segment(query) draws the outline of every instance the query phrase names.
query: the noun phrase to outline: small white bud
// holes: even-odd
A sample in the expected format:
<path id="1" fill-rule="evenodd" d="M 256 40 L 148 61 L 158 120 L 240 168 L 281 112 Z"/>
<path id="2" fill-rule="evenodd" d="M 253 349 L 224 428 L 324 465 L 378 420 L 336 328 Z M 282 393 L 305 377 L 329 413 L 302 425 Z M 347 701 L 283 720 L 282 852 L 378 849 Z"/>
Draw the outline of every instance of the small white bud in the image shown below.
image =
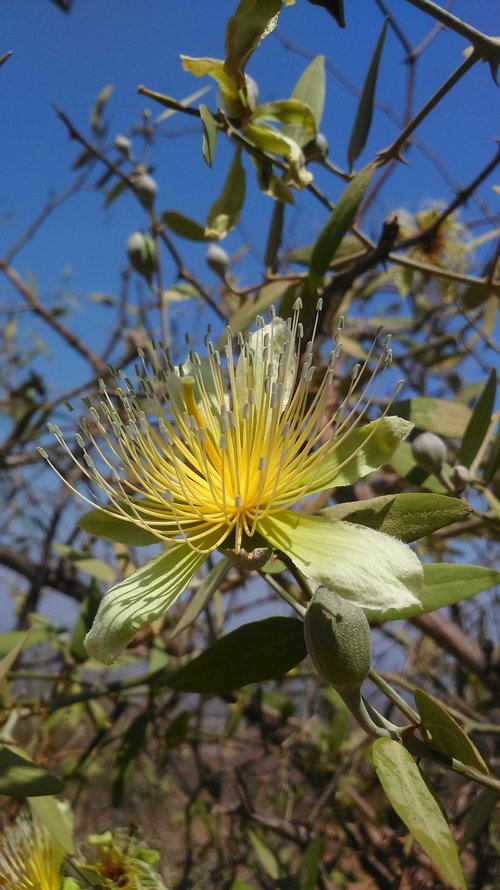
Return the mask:
<path id="1" fill-rule="evenodd" d="M 445 443 L 436 434 L 429 432 L 425 432 L 418 435 L 413 441 L 411 445 L 413 456 L 416 463 L 423 469 L 430 473 L 436 472 L 440 470 L 447 455 L 447 451 Z"/>

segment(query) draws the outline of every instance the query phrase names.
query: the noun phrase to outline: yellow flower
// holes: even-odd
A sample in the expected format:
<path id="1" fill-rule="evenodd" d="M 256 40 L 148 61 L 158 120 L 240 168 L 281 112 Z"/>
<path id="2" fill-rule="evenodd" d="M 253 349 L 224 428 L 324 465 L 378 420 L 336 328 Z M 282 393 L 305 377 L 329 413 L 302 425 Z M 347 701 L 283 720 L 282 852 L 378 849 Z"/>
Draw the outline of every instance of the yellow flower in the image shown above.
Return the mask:
<path id="1" fill-rule="evenodd" d="M 326 516 L 307 516 L 288 509 L 303 497 L 330 487 L 349 484 L 386 462 L 412 427 L 401 418 L 385 416 L 361 426 L 380 379 L 379 369 L 391 360 L 386 341 L 371 376 L 365 374 L 373 349 L 364 365 L 354 370 L 347 398 L 333 415 L 330 408 L 331 386 L 339 348 L 335 339 L 326 370 L 317 371 L 313 364 L 313 341 L 304 345 L 298 302 L 289 321 L 274 316 L 268 325 L 258 319 L 257 330 L 240 340 L 237 360 L 229 344 L 221 357 L 207 338 L 207 358 L 190 353 L 188 361 L 176 369 L 161 348 L 150 355 L 151 371 L 142 353 L 142 368 L 136 368 L 140 393 L 120 371 L 116 398 L 102 382 L 98 405 L 88 403 L 89 415 L 76 438 L 83 455 L 79 462 L 66 444 L 58 427 L 49 427 L 75 461 L 91 485 L 104 491 L 107 503 L 100 505 L 80 494 L 99 511 L 101 535 L 106 538 L 106 516 L 116 535 L 116 524 L 129 528 L 131 524 L 154 540 L 168 544 L 167 551 L 114 588 L 104 597 L 86 643 L 89 653 L 109 664 L 139 628 L 162 614 L 179 597 L 208 554 L 221 547 L 238 553 L 263 546 L 286 552 L 298 569 L 316 583 L 326 584 L 376 615 L 417 603 L 423 572 L 412 550 L 392 537 L 351 523 L 333 522 Z M 355 400 L 352 396 L 358 380 L 365 380 Z"/>
<path id="2" fill-rule="evenodd" d="M 103 890 L 117 890 L 122 887 L 126 890 L 167 890 L 155 868 L 160 856 L 154 849 L 142 847 L 136 836 L 131 836 L 125 829 L 116 829 L 99 835 L 92 835 L 87 839 L 94 849 L 90 855 L 93 864 L 81 863 L 82 872 L 89 874 L 93 886 L 97 877 L 99 886 Z"/>
<path id="3" fill-rule="evenodd" d="M 21 814 L 12 825 L 6 827 L 0 839 L 0 886 L 13 890 L 60 890 L 63 855 L 62 849 L 38 820 Z"/>

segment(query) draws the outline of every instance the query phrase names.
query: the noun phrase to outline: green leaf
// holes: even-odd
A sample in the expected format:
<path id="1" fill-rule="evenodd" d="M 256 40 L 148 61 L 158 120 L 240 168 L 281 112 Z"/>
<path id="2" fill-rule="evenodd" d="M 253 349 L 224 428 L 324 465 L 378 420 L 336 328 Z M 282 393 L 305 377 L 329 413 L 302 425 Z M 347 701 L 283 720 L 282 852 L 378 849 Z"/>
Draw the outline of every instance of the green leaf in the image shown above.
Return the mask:
<path id="1" fill-rule="evenodd" d="M 457 850 L 448 825 L 436 801 L 424 781 L 415 762 L 409 752 L 397 741 L 387 738 L 379 738 L 373 743 L 372 750 L 373 761 L 378 777 L 387 796 L 396 812 L 433 863 L 443 878 L 457 890 L 467 890 L 463 875 Z"/>
<path id="2" fill-rule="evenodd" d="M 168 686 L 177 690 L 212 694 L 237 689 L 248 684 L 263 682 L 285 674 L 299 663 L 306 655 L 302 621 L 287 617 L 273 617 L 249 623 L 223 637 L 178 671 L 168 677 Z"/>
<path id="3" fill-rule="evenodd" d="M 31 644 L 30 639 L 33 631 L 29 630 L 24 632 L 20 632 L 21 634 L 15 642 L 9 652 L 4 656 L 0 662 L 0 682 L 4 679 L 19 656 L 22 650 Z"/>
<path id="4" fill-rule="evenodd" d="M 348 148 L 348 161 L 351 169 L 365 146 L 371 126 L 378 72 L 387 26 L 387 19 L 385 19 L 370 62 L 360 96 L 357 110 Z"/>
<path id="5" fill-rule="evenodd" d="M 236 878 L 232 883 L 229 890 L 255 890 L 255 888 L 244 881 L 238 878 Z"/>
<path id="6" fill-rule="evenodd" d="M 316 125 L 316 129 L 318 132 L 322 120 L 325 96 L 325 58 L 322 54 L 313 59 L 300 76 L 292 91 L 291 97 L 299 100 L 309 107 L 313 113 Z M 300 143 L 300 136 L 294 128 L 287 128 L 285 133 Z"/>
<path id="7" fill-rule="evenodd" d="M 482 392 L 477 401 L 464 433 L 458 456 L 458 463 L 470 467 L 479 450 L 488 431 L 495 404 L 496 388 L 496 371 L 493 367 Z"/>
<path id="8" fill-rule="evenodd" d="M 389 413 L 405 418 L 410 421 L 420 430 L 426 430 L 448 438 L 462 438 L 471 416 L 470 409 L 464 404 L 459 402 L 425 397 L 416 397 L 410 399 L 396 401 L 392 403 Z"/>
<path id="9" fill-rule="evenodd" d="M 314 292 L 320 283 L 343 238 L 349 230 L 365 193 L 369 185 L 376 166 L 374 163 L 370 163 L 357 173 L 347 186 L 318 237 L 313 248 L 310 262 L 308 287 L 310 292 Z"/>
<path id="10" fill-rule="evenodd" d="M 91 535 L 131 546 L 144 546 L 160 543 L 155 535 L 140 527 L 135 522 L 126 520 L 100 509 L 94 509 L 82 515 L 77 522 L 80 528 Z"/>
<path id="11" fill-rule="evenodd" d="M 494 441 L 491 449 L 491 453 L 484 470 L 484 478 L 486 482 L 490 482 L 493 478 L 500 466 L 500 435 L 497 435 Z"/>
<path id="12" fill-rule="evenodd" d="M 194 622 L 202 610 L 208 603 L 219 586 L 231 566 L 231 562 L 227 557 L 223 557 L 212 568 L 198 588 L 188 604 L 175 628 L 170 633 L 170 640 L 182 632 Z"/>
<path id="13" fill-rule="evenodd" d="M 20 797 L 56 794 L 63 790 L 64 786 L 60 780 L 41 767 L 28 760 L 26 755 L 22 755 L 16 751 L 6 746 L 0 746 L 0 794 L 4 795 Z"/>
<path id="14" fill-rule="evenodd" d="M 201 58 L 193 58 L 182 54 L 180 57 L 184 70 L 188 71 L 197 77 L 207 75 L 213 78 L 217 83 L 219 87 L 223 103 L 228 114 L 233 117 L 239 117 L 247 110 L 245 104 L 242 100 L 239 93 L 230 77 L 224 70 L 224 64 L 222 60 L 207 57 Z M 150 95 L 149 91 L 145 94 Z"/>
<path id="15" fill-rule="evenodd" d="M 490 773 L 488 767 L 477 749 L 457 722 L 436 699 L 421 689 L 416 689 L 414 693 L 415 704 L 423 725 L 431 733 L 435 746 L 445 754 L 486 774 Z"/>
<path id="16" fill-rule="evenodd" d="M 455 604 L 500 583 L 500 572 L 490 568 L 472 565 L 449 563 L 423 564 L 424 578 L 424 586 L 421 596 L 422 608 L 417 610 L 413 606 L 403 610 L 395 617 L 408 618 L 423 612 L 431 612 L 441 608 Z"/>
<path id="17" fill-rule="evenodd" d="M 266 121 L 272 121 L 295 126 L 302 138 L 294 140 L 302 146 L 316 137 L 316 124 L 314 115 L 310 107 L 297 99 L 290 98 L 258 105 L 253 112 L 250 119 L 252 123 Z"/>
<path id="18" fill-rule="evenodd" d="M 372 620 L 384 620 L 398 616 L 401 611 L 411 607 L 420 612 L 420 596 L 423 579 L 422 566 L 412 550 L 405 544 L 390 536 L 372 529 L 346 522 L 333 521 L 322 515 L 308 516 L 285 510 L 259 521 L 256 529 L 274 548 L 287 554 L 302 573 L 317 583 L 331 588 L 339 595 L 361 606 Z"/>
<path id="19" fill-rule="evenodd" d="M 317 887 L 318 874 L 321 861 L 323 846 L 323 834 L 316 834 L 306 848 L 301 857 L 297 878 L 297 890 L 315 890 Z"/>
<path id="20" fill-rule="evenodd" d="M 261 836 L 251 829 L 247 829 L 248 835 L 255 853 L 260 864 L 264 871 L 273 881 L 277 881 L 285 876 L 279 857 L 275 851 Z"/>
<path id="21" fill-rule="evenodd" d="M 263 286 L 258 292 L 256 298 L 247 298 L 230 318 L 230 325 L 233 336 L 241 332 L 247 332 L 255 320 L 256 316 L 265 312 L 280 299 L 283 297 L 290 288 L 290 283 L 286 281 L 273 281 Z M 220 350 L 224 348 L 228 341 L 228 334 L 225 330 L 221 335 L 216 348 Z"/>
<path id="22" fill-rule="evenodd" d="M 99 93 L 91 109 L 90 121 L 92 129 L 97 135 L 102 134 L 102 122 L 101 120 L 103 111 L 111 96 L 114 88 L 113 85 L 106 85 Z"/>
<path id="23" fill-rule="evenodd" d="M 281 0 L 241 0 L 234 15 L 229 18 L 227 25 L 225 39 L 225 54 L 224 71 L 232 80 L 239 91 L 245 87 L 244 69 L 251 55 L 257 47 L 264 36 L 274 29 L 278 14 L 281 8 Z"/>
<path id="24" fill-rule="evenodd" d="M 103 561 L 90 556 L 84 551 L 74 548 L 70 546 L 57 543 L 53 545 L 53 549 L 71 562 L 77 569 L 82 571 L 94 578 L 106 582 L 112 582 L 116 576 L 116 571 Z"/>
<path id="25" fill-rule="evenodd" d="M 276 200 L 273 207 L 273 211 L 266 246 L 264 260 L 264 265 L 266 270 L 274 271 L 277 265 L 278 252 L 281 245 L 284 219 L 284 204 L 281 200 Z"/>
<path id="26" fill-rule="evenodd" d="M 210 167 L 212 167 L 214 159 L 218 133 L 218 126 L 212 113 L 204 103 L 199 104 L 199 110 L 202 123 L 203 134 L 202 151 L 204 162 Z"/>
<path id="27" fill-rule="evenodd" d="M 143 749 L 146 737 L 146 733 L 149 721 L 148 713 L 141 713 L 135 718 L 122 736 L 120 744 L 113 767 L 111 790 L 112 802 L 113 807 L 122 806 L 127 777 L 134 762 Z"/>
<path id="28" fill-rule="evenodd" d="M 163 223 L 175 234 L 188 240 L 199 242 L 203 242 L 207 240 L 204 227 L 202 225 L 180 213 L 173 211 L 165 211 L 161 218 Z"/>
<path id="29" fill-rule="evenodd" d="M 481 789 L 472 803 L 468 811 L 463 824 L 463 830 L 460 845 L 461 849 L 463 849 L 480 834 L 487 824 L 494 813 L 499 796 L 499 792 L 491 788 L 487 787 Z"/>
<path id="30" fill-rule="evenodd" d="M 369 423 L 362 427 L 348 431 L 346 435 L 340 437 L 332 452 L 323 461 L 319 467 L 314 466 L 309 476 L 308 493 L 314 493 L 331 487 L 349 485 L 379 468 L 390 460 L 395 451 L 399 448 L 402 440 L 408 435 L 412 428 L 411 424 L 401 418 L 385 417 Z"/>
<path id="31" fill-rule="evenodd" d="M 111 189 L 107 193 L 103 205 L 105 209 L 109 208 L 114 201 L 122 194 L 126 191 L 129 186 L 125 179 L 119 179 Z"/>
<path id="32" fill-rule="evenodd" d="M 208 213 L 205 231 L 205 237 L 217 240 L 223 239 L 238 221 L 245 197 L 245 172 L 241 162 L 241 150 L 239 146 L 235 152 L 227 177 L 220 195 L 211 207 Z"/>
<path id="33" fill-rule="evenodd" d="M 67 854 L 74 854 L 74 846 L 71 829 L 58 801 L 53 796 L 40 796 L 34 797 L 30 796 L 28 801 L 31 809 L 39 820 L 44 824 L 54 839 Z"/>
<path id="34" fill-rule="evenodd" d="M 79 663 L 84 663 L 89 657 L 84 645 L 84 639 L 91 627 L 99 606 L 101 595 L 97 585 L 92 584 L 82 603 L 79 614 L 76 620 L 71 633 L 69 646 L 71 656 Z"/>
<path id="35" fill-rule="evenodd" d="M 44 642 L 51 636 L 51 629 L 48 624 L 46 627 L 33 627 L 29 632 L 23 631 L 11 631 L 0 634 L 0 658 L 8 658 L 13 649 L 17 647 L 20 641 L 22 641 L 21 650 L 30 646 L 35 645 L 40 642 Z"/>
<path id="36" fill-rule="evenodd" d="M 452 523 L 464 520 L 471 514 L 471 508 L 467 503 L 458 498 L 436 494 L 403 493 L 372 498 L 353 503 L 343 503 L 321 510 L 319 515 L 326 515 L 335 520 L 343 520 L 376 529 L 408 543 L 415 541 L 429 534 Z"/>
<path id="37" fill-rule="evenodd" d="M 287 158 L 290 152 L 292 140 L 282 134 L 275 129 L 269 126 L 249 123 L 245 130 L 246 137 L 258 148 L 267 153 L 276 155 Z"/>
<path id="38" fill-rule="evenodd" d="M 106 664 L 111 664 L 140 629 L 163 615 L 175 602 L 187 586 L 196 571 L 206 558 L 206 554 L 196 552 L 186 543 L 180 542 L 175 544 L 164 553 L 109 590 L 101 601 L 92 627 L 84 641 L 89 655 Z M 202 543 L 210 548 L 210 539 Z"/>

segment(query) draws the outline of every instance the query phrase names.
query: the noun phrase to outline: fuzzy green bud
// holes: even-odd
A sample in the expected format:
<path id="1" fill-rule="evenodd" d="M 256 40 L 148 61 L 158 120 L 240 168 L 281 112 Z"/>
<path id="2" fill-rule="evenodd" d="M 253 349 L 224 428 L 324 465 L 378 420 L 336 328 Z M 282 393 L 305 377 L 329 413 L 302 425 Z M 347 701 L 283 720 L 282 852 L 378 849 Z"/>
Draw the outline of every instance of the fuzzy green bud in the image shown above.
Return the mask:
<path id="1" fill-rule="evenodd" d="M 371 635 L 368 621 L 361 607 L 345 599 L 327 587 L 319 587 L 310 601 L 304 620 L 304 633 L 307 650 L 319 675 L 334 688 L 341 690 L 359 688 L 369 671 L 371 663 Z"/>
<path id="2" fill-rule="evenodd" d="M 149 174 L 140 172 L 133 175 L 132 180 L 137 194 L 144 207 L 151 209 L 153 205 L 158 189 L 157 183 L 155 181 Z"/>
<path id="3" fill-rule="evenodd" d="M 431 432 L 425 432 L 418 435 L 413 441 L 411 445 L 413 457 L 418 466 L 430 473 L 434 473 L 440 470 L 447 456 L 447 451 L 445 443 L 438 436 Z"/>
<path id="4" fill-rule="evenodd" d="M 471 474 L 468 468 L 460 464 L 456 464 L 451 470 L 449 476 L 449 481 L 455 492 L 462 493 L 471 481 Z"/>
<path id="5" fill-rule="evenodd" d="M 131 266 L 149 282 L 151 282 L 152 276 L 156 268 L 156 246 L 153 238 L 150 236 L 138 231 L 133 233 L 128 239 L 127 244 L 127 253 Z"/>

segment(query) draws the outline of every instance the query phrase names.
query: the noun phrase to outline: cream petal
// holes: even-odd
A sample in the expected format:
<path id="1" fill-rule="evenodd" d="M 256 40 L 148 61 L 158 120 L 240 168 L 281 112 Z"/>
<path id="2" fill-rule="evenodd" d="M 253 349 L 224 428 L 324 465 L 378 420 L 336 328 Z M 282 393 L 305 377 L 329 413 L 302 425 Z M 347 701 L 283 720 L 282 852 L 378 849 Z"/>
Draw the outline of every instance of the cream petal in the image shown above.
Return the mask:
<path id="1" fill-rule="evenodd" d="M 85 639 L 85 646 L 89 655 L 106 664 L 111 664 L 118 656 L 139 629 L 161 616 L 170 608 L 187 586 L 196 571 L 206 559 L 206 554 L 196 552 L 187 543 L 181 542 L 171 547 L 167 552 L 149 562 L 132 575 L 110 589 L 103 598 L 100 604 L 91 629 Z"/>
<path id="2" fill-rule="evenodd" d="M 411 549 L 396 538 L 366 527 L 342 521 L 332 521 L 323 516 L 306 516 L 284 510 L 259 522 L 258 530 L 274 548 L 285 552 L 302 573 L 314 582 L 331 588 L 340 595 L 362 606 L 370 619 L 379 620 L 398 617 L 398 612 L 411 606 L 419 606 L 423 580 L 422 565 Z"/>

